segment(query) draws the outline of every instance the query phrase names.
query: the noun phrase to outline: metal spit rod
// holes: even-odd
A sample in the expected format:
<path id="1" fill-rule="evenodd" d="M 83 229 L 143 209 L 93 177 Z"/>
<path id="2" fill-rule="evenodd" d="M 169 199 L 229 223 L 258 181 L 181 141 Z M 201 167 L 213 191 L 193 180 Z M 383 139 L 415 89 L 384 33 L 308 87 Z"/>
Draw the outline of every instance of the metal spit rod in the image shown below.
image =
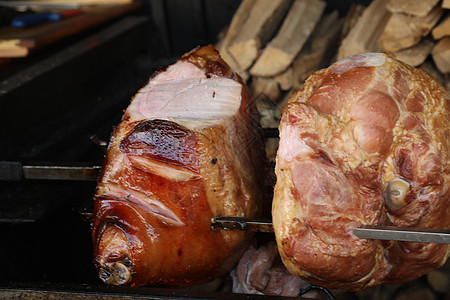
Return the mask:
<path id="1" fill-rule="evenodd" d="M 365 239 L 388 240 L 399 241 L 420 242 L 446 244 L 450 244 L 450 230 L 404 227 L 391 226 L 370 225 L 363 225 L 353 230 L 353 234 L 359 238 Z M 273 226 L 270 220 L 250 219 L 235 217 L 227 217 L 222 216 L 213 218 L 211 225 L 211 230 L 237 230 L 244 231 L 267 232 L 273 232 Z"/>
<path id="2" fill-rule="evenodd" d="M 77 163 L 77 165 L 61 164 L 56 166 L 54 163 L 50 163 L 43 165 L 24 165 L 20 162 L 12 161 L 0 161 L 0 181 L 19 181 L 25 179 L 50 180 L 61 180 L 84 181 L 97 181 L 102 166 L 94 165 L 90 165 Z M 275 138 L 279 136 L 278 128 L 263 128 L 264 138 Z M 89 138 L 96 144 L 105 149 L 108 143 L 107 141 L 100 140 L 95 134 Z"/>
<path id="3" fill-rule="evenodd" d="M 84 166 L 64 165 L 23 165 L 19 162 L 9 161 L 0 161 L 0 181 L 17 181 L 25 179 L 56 180 L 65 180 L 88 181 L 96 181 L 102 166 L 90 166 L 82 165 Z"/>
<path id="4" fill-rule="evenodd" d="M 58 180 L 96 181 L 102 166 L 95 166 L 47 165 L 23 165 L 19 162 L 7 161 L 0 161 L 0 181 L 5 180 L 16 181 L 25 179 Z M 388 240 L 401 241 L 450 244 L 450 230 L 387 226 L 373 225 L 363 225 L 352 230 L 357 238 L 367 239 Z M 216 230 L 238 230 L 264 232 L 273 232 L 273 227 L 270 220 L 256 220 L 234 217 L 217 217 L 212 220 L 211 229 Z"/>

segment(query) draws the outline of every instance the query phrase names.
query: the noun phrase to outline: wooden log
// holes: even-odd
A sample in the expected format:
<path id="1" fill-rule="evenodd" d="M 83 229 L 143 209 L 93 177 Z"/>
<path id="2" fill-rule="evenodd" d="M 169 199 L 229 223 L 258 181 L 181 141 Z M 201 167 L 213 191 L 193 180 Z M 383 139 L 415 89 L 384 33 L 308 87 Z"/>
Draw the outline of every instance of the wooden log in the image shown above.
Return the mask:
<path id="1" fill-rule="evenodd" d="M 421 17 L 414 16 L 398 13 L 393 14 L 389 20 L 380 39 L 380 45 L 385 51 L 396 52 L 413 46 L 419 42 L 421 38 L 429 34 L 432 29 L 442 16 L 445 11 L 439 6 L 437 6 L 425 16 Z"/>
<path id="2" fill-rule="evenodd" d="M 366 7 L 360 4 L 354 3 L 350 6 L 350 7 L 347 13 L 346 13 L 343 25 L 342 24 L 341 38 L 345 38 L 350 31 L 355 25 L 357 21 L 364 11 Z"/>
<path id="3" fill-rule="evenodd" d="M 344 38 L 338 51 L 338 59 L 358 53 L 365 52 L 379 51 L 380 49 L 378 43 L 379 38 L 391 14 L 386 8 L 387 0 L 373 0 L 369 6 L 364 11 L 361 16 L 345 38 Z"/>
<path id="4" fill-rule="evenodd" d="M 335 10 L 328 14 L 323 15 L 314 31 L 311 36 L 310 41 L 310 52 L 314 52 L 318 51 L 323 52 L 330 41 L 339 37 L 340 35 L 343 23 L 343 19 L 339 19 L 339 14 L 337 10 Z"/>
<path id="5" fill-rule="evenodd" d="M 282 91 L 286 91 L 291 89 L 293 85 L 293 77 L 294 71 L 292 66 L 291 66 L 284 72 L 280 74 L 275 76 L 275 80 L 278 82 L 279 86 Z"/>
<path id="6" fill-rule="evenodd" d="M 438 4 L 439 0 L 422 0 L 418 1 L 404 0 L 390 0 L 387 5 L 388 10 L 393 13 L 401 13 L 418 16 L 424 17 Z"/>
<path id="7" fill-rule="evenodd" d="M 434 47 L 432 51 L 432 58 L 440 72 L 445 73 L 450 73 L 450 37 L 446 37 L 442 39 L 434 46 Z"/>
<path id="8" fill-rule="evenodd" d="M 335 53 L 334 49 L 341 35 L 340 33 L 343 23 L 343 19 L 339 19 L 338 11 L 333 11 L 333 12 L 324 16 L 319 23 L 315 31 L 314 31 L 308 44 L 299 54 L 294 61 L 293 66 L 294 70 L 293 81 L 294 79 L 293 85 L 296 89 L 301 86 L 306 78 L 315 71 L 323 67 L 330 62 Z"/>
<path id="9" fill-rule="evenodd" d="M 321 19 L 305 45 L 294 60 L 291 67 L 286 71 L 274 77 L 279 84 L 280 88 L 284 91 L 288 90 L 292 87 L 296 89 L 300 88 L 306 78 L 312 73 L 330 62 L 332 57 L 335 53 L 336 45 L 341 35 L 340 33 L 343 23 L 343 19 L 339 19 L 339 15 L 337 9 L 331 13 L 323 16 Z"/>
<path id="10" fill-rule="evenodd" d="M 442 8 L 446 9 L 450 9 L 450 0 L 443 0 L 441 5 L 442 7 Z"/>
<path id="11" fill-rule="evenodd" d="M 295 0 L 286 18 L 276 36 L 267 46 L 263 51 L 261 55 L 250 70 L 250 74 L 254 76 L 274 76 L 283 72 L 287 69 L 299 52 L 313 31 L 323 12 L 326 5 L 324 1 L 320 0 Z"/>
<path id="12" fill-rule="evenodd" d="M 309 53 L 304 55 L 300 55 L 294 62 L 294 70 L 293 87 L 297 89 L 303 86 L 304 81 L 306 80 L 308 76 L 318 69 L 318 65 L 320 64 L 319 57 L 313 53 Z"/>
<path id="13" fill-rule="evenodd" d="M 224 34 L 223 38 L 218 42 L 217 47 L 222 57 L 228 65 L 246 81 L 247 81 L 249 77 L 248 72 L 240 67 L 240 66 L 230 53 L 229 54 L 228 48 L 240 31 L 243 25 L 247 19 L 255 0 L 243 0 L 234 15 L 228 28 Z"/>
<path id="14" fill-rule="evenodd" d="M 433 38 L 438 40 L 439 39 L 443 38 L 445 36 L 450 36 L 450 12 L 437 26 L 433 28 L 432 33 Z"/>
<path id="15" fill-rule="evenodd" d="M 253 63 L 259 54 L 260 50 L 272 37 L 285 15 L 291 3 L 291 0 L 259 0 L 254 2 L 243 23 L 233 41 L 227 49 L 242 70 L 247 70 Z"/>
<path id="16" fill-rule="evenodd" d="M 419 66 L 420 69 L 426 72 L 430 75 L 440 83 L 444 86 L 446 85 L 446 78 L 444 77 L 450 77 L 448 76 L 444 76 L 444 74 L 440 72 L 437 68 L 435 64 L 432 60 L 426 60 L 423 64 Z"/>
<path id="17" fill-rule="evenodd" d="M 279 86 L 277 81 L 272 77 L 257 77 L 253 76 L 251 82 L 252 80 L 251 86 L 253 95 L 256 97 L 266 96 L 267 97 L 273 101 L 276 101 L 281 95 L 280 87 Z"/>
<path id="18" fill-rule="evenodd" d="M 434 44 L 433 42 L 427 39 L 421 39 L 423 40 L 414 46 L 400 51 L 395 53 L 396 58 L 415 67 L 420 65 L 424 62 L 431 52 L 433 48 Z"/>

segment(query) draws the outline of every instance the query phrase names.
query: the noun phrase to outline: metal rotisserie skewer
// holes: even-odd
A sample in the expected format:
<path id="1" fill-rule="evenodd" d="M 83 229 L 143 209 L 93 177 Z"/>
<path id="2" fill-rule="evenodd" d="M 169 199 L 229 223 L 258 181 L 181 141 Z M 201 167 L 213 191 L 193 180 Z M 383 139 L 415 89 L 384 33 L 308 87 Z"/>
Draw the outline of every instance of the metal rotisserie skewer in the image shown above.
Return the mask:
<path id="1" fill-rule="evenodd" d="M 19 162 L 9 161 L 0 161 L 0 181 L 17 181 L 25 179 L 42 180 L 64 180 L 87 181 L 96 181 L 102 166 L 72 165 L 23 165 Z"/>
<path id="2" fill-rule="evenodd" d="M 373 225 L 363 225 L 353 230 L 353 234 L 359 238 L 369 239 L 401 241 L 435 243 L 446 244 L 450 244 L 450 230 L 434 229 L 419 228 Z M 248 219 L 236 217 L 225 217 L 222 216 L 213 218 L 211 225 L 211 230 L 237 230 L 263 232 L 273 232 L 273 227 L 270 220 L 252 219 Z"/>
<path id="3" fill-rule="evenodd" d="M 0 161 L 0 180 L 18 180 L 29 179 L 52 180 L 96 181 L 102 166 L 97 166 L 53 165 L 23 165 L 18 162 L 4 161 Z M 450 244 L 450 230 L 438 229 L 417 228 L 373 225 L 363 225 L 353 230 L 353 234 L 359 238 L 366 239 L 386 240 Z M 211 230 L 235 230 L 273 233 L 273 228 L 271 220 L 259 219 L 248 219 L 236 217 L 219 217 L 213 218 L 211 225 Z"/>

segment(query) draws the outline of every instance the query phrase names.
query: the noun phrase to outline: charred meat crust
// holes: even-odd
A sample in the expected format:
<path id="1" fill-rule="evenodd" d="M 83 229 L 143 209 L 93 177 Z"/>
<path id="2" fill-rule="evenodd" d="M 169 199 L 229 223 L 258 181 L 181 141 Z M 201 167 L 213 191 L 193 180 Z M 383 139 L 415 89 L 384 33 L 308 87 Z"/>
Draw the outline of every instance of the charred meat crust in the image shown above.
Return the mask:
<path id="1" fill-rule="evenodd" d="M 120 149 L 124 154 L 140 156 L 167 163 L 173 164 L 184 167 L 193 171 L 197 172 L 199 168 L 199 162 L 197 150 L 197 139 L 195 133 L 174 122 L 170 121 L 156 119 L 141 122 L 134 128 L 120 144 Z"/>
<path id="2" fill-rule="evenodd" d="M 227 64 L 220 56 L 217 50 L 215 50 L 211 45 L 204 47 L 198 47 L 194 49 L 190 52 L 184 55 L 181 59 L 189 62 L 194 64 L 200 68 L 204 70 L 207 76 L 215 75 L 221 77 L 226 77 L 238 81 L 237 76 L 233 73 L 231 69 Z"/>

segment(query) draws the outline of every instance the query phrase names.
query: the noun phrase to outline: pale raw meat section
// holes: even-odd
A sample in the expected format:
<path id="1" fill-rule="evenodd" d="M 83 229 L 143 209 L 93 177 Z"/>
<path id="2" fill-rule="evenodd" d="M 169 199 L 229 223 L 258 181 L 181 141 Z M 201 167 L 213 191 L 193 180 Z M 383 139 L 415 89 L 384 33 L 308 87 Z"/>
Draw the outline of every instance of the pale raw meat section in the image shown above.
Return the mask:
<path id="1" fill-rule="evenodd" d="M 280 139 L 276 168 L 277 182 L 275 187 L 272 214 L 278 249 L 285 265 L 293 273 L 326 287 L 357 290 L 382 283 L 398 283 L 412 280 L 443 264 L 449 256 L 450 246 L 443 244 L 400 242 L 358 239 L 351 230 L 361 225 L 389 225 L 445 229 L 450 229 L 450 215 L 448 207 L 450 199 L 450 98 L 446 90 L 426 73 L 398 61 L 389 55 L 378 53 L 364 53 L 342 59 L 327 69 L 316 72 L 306 82 L 303 89 L 292 96 L 284 109 L 280 127 Z"/>

